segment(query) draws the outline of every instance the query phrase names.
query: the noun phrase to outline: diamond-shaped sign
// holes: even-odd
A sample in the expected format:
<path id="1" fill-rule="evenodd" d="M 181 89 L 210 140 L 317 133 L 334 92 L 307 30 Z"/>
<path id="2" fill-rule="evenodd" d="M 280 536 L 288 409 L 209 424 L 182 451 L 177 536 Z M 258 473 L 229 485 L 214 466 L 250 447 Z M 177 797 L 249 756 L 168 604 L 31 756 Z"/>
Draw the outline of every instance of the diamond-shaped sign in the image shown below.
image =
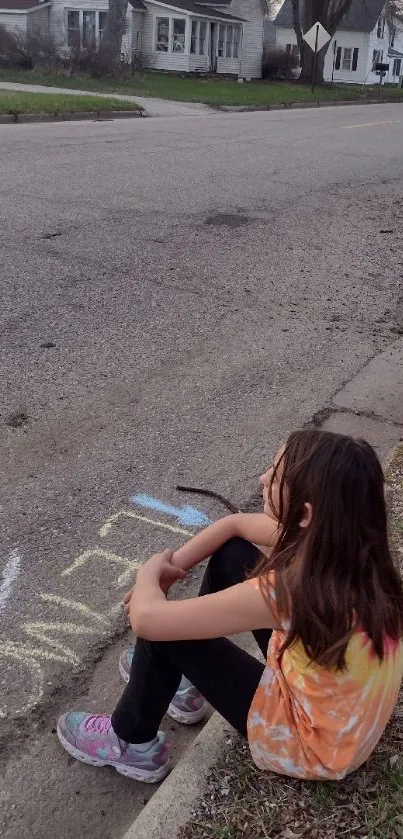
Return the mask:
<path id="1" fill-rule="evenodd" d="M 313 51 L 315 53 L 315 46 L 318 53 L 331 39 L 331 37 L 325 29 L 320 22 L 316 22 L 303 36 L 303 38 Z"/>

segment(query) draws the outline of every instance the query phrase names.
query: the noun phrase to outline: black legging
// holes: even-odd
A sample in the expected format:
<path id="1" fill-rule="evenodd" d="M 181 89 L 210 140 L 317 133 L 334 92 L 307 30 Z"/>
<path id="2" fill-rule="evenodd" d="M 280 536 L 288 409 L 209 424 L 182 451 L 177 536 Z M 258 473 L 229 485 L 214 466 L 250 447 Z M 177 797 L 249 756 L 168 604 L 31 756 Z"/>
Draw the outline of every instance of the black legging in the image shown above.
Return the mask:
<path id="1" fill-rule="evenodd" d="M 130 743 L 142 743 L 153 739 L 184 674 L 218 712 L 245 737 L 248 712 L 265 665 L 226 638 L 200 640 L 155 642 L 138 638 L 136 644 L 129 682 L 112 716 L 113 729 L 120 739 Z M 222 546 L 210 559 L 201 586 L 199 595 L 217 592 L 245 580 L 246 573 L 255 567 L 259 554 L 258 549 L 250 543 L 240 538 L 234 538 Z M 265 658 L 271 630 L 254 630 L 255 638 Z"/>

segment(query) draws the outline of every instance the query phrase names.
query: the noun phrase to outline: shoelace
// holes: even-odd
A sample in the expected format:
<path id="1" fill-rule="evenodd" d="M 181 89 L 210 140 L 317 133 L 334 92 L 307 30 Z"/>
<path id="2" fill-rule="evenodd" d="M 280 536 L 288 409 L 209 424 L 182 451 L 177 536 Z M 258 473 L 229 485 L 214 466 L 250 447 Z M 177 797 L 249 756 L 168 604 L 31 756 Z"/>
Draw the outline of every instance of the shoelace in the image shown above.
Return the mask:
<path id="1" fill-rule="evenodd" d="M 85 730 L 91 733 L 108 734 L 110 730 L 111 726 L 111 720 L 110 716 L 104 715 L 93 715 L 89 716 L 84 725 Z"/>

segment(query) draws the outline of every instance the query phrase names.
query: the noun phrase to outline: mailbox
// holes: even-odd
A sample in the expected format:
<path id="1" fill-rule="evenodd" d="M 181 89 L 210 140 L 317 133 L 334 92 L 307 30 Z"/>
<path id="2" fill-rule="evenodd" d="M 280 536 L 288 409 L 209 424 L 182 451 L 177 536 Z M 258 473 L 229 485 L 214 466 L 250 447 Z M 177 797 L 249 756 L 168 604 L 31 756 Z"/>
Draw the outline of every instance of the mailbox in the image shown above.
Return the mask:
<path id="1" fill-rule="evenodd" d="M 389 68 L 390 65 L 385 63 L 376 63 L 375 65 L 375 69 L 377 74 L 384 73 L 388 72 Z"/>

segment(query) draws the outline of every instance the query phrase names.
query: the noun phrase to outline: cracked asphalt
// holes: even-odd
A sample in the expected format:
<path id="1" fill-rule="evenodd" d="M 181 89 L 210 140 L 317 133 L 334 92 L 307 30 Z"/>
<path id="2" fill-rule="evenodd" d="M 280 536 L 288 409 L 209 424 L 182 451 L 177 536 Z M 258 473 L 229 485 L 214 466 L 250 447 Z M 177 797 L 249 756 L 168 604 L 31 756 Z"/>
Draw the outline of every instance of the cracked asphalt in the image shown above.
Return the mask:
<path id="1" fill-rule="evenodd" d="M 118 603 L 137 565 L 153 551 L 178 544 L 186 537 L 174 516 L 133 507 L 132 493 L 145 493 L 168 505 L 191 504 L 213 518 L 225 512 L 217 502 L 176 493 L 176 483 L 208 486 L 241 505 L 255 492 L 257 477 L 289 430 L 309 420 L 367 361 L 395 341 L 403 329 L 402 255 L 403 107 L 398 104 L 250 114 L 217 114 L 115 122 L 0 126 L 0 190 L 1 306 L 0 317 L 0 501 L 1 507 L 0 620 L 2 776 L 0 834 L 9 839 L 120 837 L 151 793 L 108 770 L 101 774 L 71 761 L 59 748 L 52 731 L 57 714 L 76 702 L 95 710 L 111 709 L 120 689 L 115 657 L 127 641 Z M 124 515 L 107 525 L 112 514 L 140 514 L 142 519 Z M 176 756 L 187 742 L 178 738 Z"/>

